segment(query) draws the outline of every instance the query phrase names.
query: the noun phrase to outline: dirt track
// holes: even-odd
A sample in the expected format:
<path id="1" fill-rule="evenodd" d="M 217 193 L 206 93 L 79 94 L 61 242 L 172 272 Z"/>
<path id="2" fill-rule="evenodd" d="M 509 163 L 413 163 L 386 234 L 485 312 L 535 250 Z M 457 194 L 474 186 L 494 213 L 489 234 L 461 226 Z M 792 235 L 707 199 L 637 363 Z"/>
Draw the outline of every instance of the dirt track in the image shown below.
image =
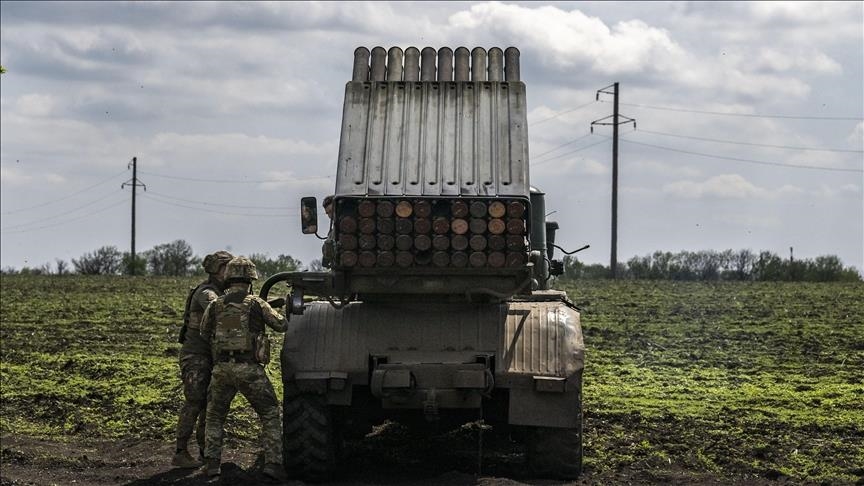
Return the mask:
<path id="1" fill-rule="evenodd" d="M 267 483 L 259 473 L 253 446 L 232 445 L 226 448 L 223 458 L 223 474 L 218 481 L 208 481 L 202 470 L 172 469 L 169 464 L 173 444 L 162 442 L 127 440 L 117 441 L 85 441 L 81 443 L 63 443 L 9 435 L 2 437 L 2 471 L 0 485 L 121 485 L 132 486 L 155 485 L 253 485 Z M 520 462 L 507 451 L 493 451 L 484 458 L 485 464 L 494 473 L 476 474 L 476 464 L 468 464 L 473 458 L 465 457 L 469 451 L 454 449 L 442 450 L 433 438 L 425 447 L 408 441 L 389 451 L 393 442 L 408 439 L 398 432 L 385 433 L 380 439 L 351 444 L 342 472 L 331 484 L 335 486 L 374 484 L 425 486 L 433 485 L 460 486 L 554 485 L 562 482 L 522 477 Z M 700 484 L 711 485 L 730 484 L 729 478 L 707 477 L 695 478 L 688 472 L 668 473 L 662 478 L 623 471 L 598 476 L 589 470 L 572 485 L 616 484 Z M 734 481 L 735 484 L 760 485 L 792 484 L 786 481 L 762 480 Z M 299 481 L 286 481 L 290 485 L 305 484 Z M 419 449 L 425 449 L 430 455 L 422 456 Z"/>

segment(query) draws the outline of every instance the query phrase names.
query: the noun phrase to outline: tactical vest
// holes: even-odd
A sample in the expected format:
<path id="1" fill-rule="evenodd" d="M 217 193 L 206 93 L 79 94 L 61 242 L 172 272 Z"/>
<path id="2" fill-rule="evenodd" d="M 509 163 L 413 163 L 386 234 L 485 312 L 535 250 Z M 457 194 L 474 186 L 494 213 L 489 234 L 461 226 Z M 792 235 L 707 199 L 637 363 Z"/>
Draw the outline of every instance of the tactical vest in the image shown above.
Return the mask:
<path id="1" fill-rule="evenodd" d="M 245 297 L 242 303 L 225 303 L 224 298 L 220 298 L 210 305 L 215 305 L 215 319 L 216 323 L 214 337 L 214 341 L 217 352 L 241 352 L 254 351 L 254 337 L 249 328 L 249 319 L 252 303 L 256 298 L 251 294 Z"/>
<path id="2" fill-rule="evenodd" d="M 211 290 L 218 294 L 221 294 L 220 289 L 213 284 L 205 282 L 191 289 L 187 298 L 186 310 L 184 314 L 187 316 L 184 323 L 191 329 L 199 329 L 200 325 L 205 309 L 201 307 L 198 301 L 194 297 L 198 291 Z"/>

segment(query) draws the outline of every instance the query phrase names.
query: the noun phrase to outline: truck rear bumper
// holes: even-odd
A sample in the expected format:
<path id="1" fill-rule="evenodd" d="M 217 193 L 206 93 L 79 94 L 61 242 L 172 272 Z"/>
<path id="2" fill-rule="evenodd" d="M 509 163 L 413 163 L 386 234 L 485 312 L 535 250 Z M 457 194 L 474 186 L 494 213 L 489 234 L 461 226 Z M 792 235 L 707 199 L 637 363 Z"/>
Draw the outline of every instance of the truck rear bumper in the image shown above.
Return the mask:
<path id="1" fill-rule="evenodd" d="M 361 386 L 376 399 L 384 410 L 415 409 L 431 415 L 442 409 L 476 409 L 497 389 L 509 389 L 508 422 L 512 424 L 557 427 L 575 427 L 575 415 L 580 397 L 584 351 L 579 314 L 565 299 L 556 299 L 507 302 L 498 304 L 402 303 L 388 305 L 355 303 L 336 310 L 326 303 L 310 305 L 303 316 L 293 320 L 286 337 L 282 355 L 283 377 L 287 394 L 298 392 L 327 394 L 329 404 L 346 406 L 352 404 L 352 388 Z"/>

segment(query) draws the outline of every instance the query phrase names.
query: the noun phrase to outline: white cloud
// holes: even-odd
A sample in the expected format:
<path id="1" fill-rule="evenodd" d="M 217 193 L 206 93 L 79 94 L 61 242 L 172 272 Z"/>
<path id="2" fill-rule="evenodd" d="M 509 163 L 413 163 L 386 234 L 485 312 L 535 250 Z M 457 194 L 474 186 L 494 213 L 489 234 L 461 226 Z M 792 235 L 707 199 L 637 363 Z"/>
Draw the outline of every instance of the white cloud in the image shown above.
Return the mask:
<path id="1" fill-rule="evenodd" d="M 19 97 L 16 102 L 16 111 L 24 116 L 43 117 L 50 115 L 54 110 L 56 102 L 54 96 L 43 94 L 26 94 Z"/>
<path id="2" fill-rule="evenodd" d="M 24 116 L 14 111 L 4 112 L 0 116 L 0 124 L 3 128 L 2 133 L 4 152 L 13 151 L 22 153 L 21 160 L 29 162 L 33 159 L 49 159 L 68 168 L 73 167 L 75 163 L 83 163 L 87 165 L 116 165 L 118 160 L 127 160 L 129 152 L 134 146 L 141 146 L 129 137 L 120 135 L 114 126 L 110 125 L 97 126 L 80 120 L 51 117 Z"/>
<path id="3" fill-rule="evenodd" d="M 729 66 L 748 72 L 762 72 L 785 73 L 791 71 L 837 75 L 843 72 L 842 65 L 826 54 L 812 47 L 761 47 L 755 50 L 750 46 L 744 45 L 725 46 L 721 49 L 720 56 Z"/>
<path id="4" fill-rule="evenodd" d="M 610 169 L 604 164 L 595 160 L 573 155 L 567 159 L 567 157 L 555 160 L 551 160 L 547 163 L 541 161 L 536 164 L 532 164 L 532 172 L 541 177 L 552 174 L 556 174 L 560 175 L 571 174 L 593 176 L 605 175 L 610 173 Z"/>
<path id="5" fill-rule="evenodd" d="M 850 183 L 837 186 L 830 186 L 827 184 L 820 184 L 817 189 L 809 191 L 809 194 L 814 197 L 821 198 L 833 198 L 846 196 L 855 197 L 860 200 L 861 187 L 855 184 Z"/>
<path id="6" fill-rule="evenodd" d="M 559 73 L 570 73 L 581 68 L 603 75 L 644 75 L 693 88 L 755 97 L 802 98 L 810 94 L 810 86 L 802 80 L 788 75 L 781 76 L 753 71 L 762 64 L 750 66 L 737 59 L 733 60 L 721 53 L 710 55 L 686 49 L 666 30 L 637 19 L 618 22 L 610 26 L 597 17 L 591 17 L 576 9 L 566 10 L 553 6 L 530 7 L 492 2 L 478 4 L 450 16 L 448 29 L 463 36 L 469 33 L 477 37 L 495 36 L 523 49 L 523 53 L 540 60 L 541 64 Z M 790 70 L 792 66 L 836 72 L 839 67 L 836 62 L 815 50 L 793 56 L 788 54 L 780 60 L 780 50 L 765 50 L 765 62 L 772 61 L 775 68 L 790 66 L 785 69 L 774 69 L 779 72 Z"/>
<path id="7" fill-rule="evenodd" d="M 702 170 L 684 165 L 676 165 L 650 160 L 635 160 L 627 164 L 628 169 L 638 173 L 650 173 L 668 176 L 672 176 L 697 177 L 702 175 Z"/>
<path id="8" fill-rule="evenodd" d="M 26 186 L 34 183 L 41 184 L 46 183 L 56 185 L 65 183 L 67 180 L 64 176 L 51 172 L 46 173 L 34 171 L 35 175 L 32 175 L 23 169 L 19 168 L 5 167 L 0 167 L 0 179 L 4 185 L 17 186 Z"/>
<path id="9" fill-rule="evenodd" d="M 790 52 L 772 48 L 761 48 L 757 62 L 776 71 L 802 70 L 830 74 L 842 74 L 842 66 L 835 60 L 825 54 L 814 49 L 805 51 L 800 50 Z"/>
<path id="10" fill-rule="evenodd" d="M 775 199 L 789 195 L 803 194 L 801 189 L 791 185 L 785 185 L 775 189 L 767 189 L 756 186 L 743 177 L 737 174 L 724 174 L 701 181 L 682 180 L 666 184 L 662 187 L 662 192 L 670 196 L 687 199 L 715 198 L 720 199 Z"/>
<path id="11" fill-rule="evenodd" d="M 33 181 L 33 177 L 18 170 L 6 167 L 0 167 L 0 179 L 4 184 L 17 185 L 25 185 Z"/>
<path id="12" fill-rule="evenodd" d="M 151 150 L 160 154 L 170 154 L 177 159 L 193 154 L 198 158 L 223 157 L 239 158 L 246 160 L 253 160 L 258 157 L 316 155 L 332 151 L 330 147 L 316 145 L 300 140 L 267 137 L 262 135 L 254 136 L 241 133 L 193 134 L 171 133 L 158 133 L 153 137 L 149 145 Z"/>
<path id="13" fill-rule="evenodd" d="M 756 228 L 776 230 L 783 227 L 783 221 L 777 216 L 772 214 L 755 214 L 751 212 L 741 213 L 719 214 L 715 217 L 718 221 L 728 223 L 737 226 L 749 228 Z"/>
<path id="14" fill-rule="evenodd" d="M 332 192 L 334 182 L 333 178 L 327 177 L 311 177 L 313 178 L 299 176 L 293 171 L 269 171 L 265 173 L 266 177 L 275 181 L 264 183 L 259 186 L 262 190 L 272 191 L 286 188 L 301 189 L 307 194 L 324 193 L 328 193 Z"/>
<path id="15" fill-rule="evenodd" d="M 855 2 L 807 1 L 772 1 L 768 2 L 747 2 L 749 9 L 756 18 L 767 22 L 790 21 L 808 24 L 835 21 L 848 16 L 857 14 Z"/>
<path id="16" fill-rule="evenodd" d="M 43 174 L 44 180 L 51 184 L 61 184 L 65 183 L 67 179 L 63 176 L 58 174 L 52 173 Z"/>
<path id="17" fill-rule="evenodd" d="M 610 170 L 606 164 L 603 164 L 592 159 L 580 159 L 573 161 L 568 161 L 563 164 L 563 168 L 566 170 L 571 167 L 576 171 L 574 172 L 589 175 L 605 175 L 610 173 Z"/>
<path id="18" fill-rule="evenodd" d="M 853 129 L 846 139 L 850 145 L 859 149 L 864 148 L 864 122 L 859 122 Z"/>
<path id="19" fill-rule="evenodd" d="M 588 16 L 576 9 L 567 11 L 554 6 L 545 6 L 533 8 L 489 2 L 471 6 L 469 10 L 450 15 L 448 27 L 453 31 L 462 32 L 467 30 L 498 33 L 511 38 L 513 43 L 538 55 L 543 63 L 567 70 L 580 65 L 589 65 L 595 70 L 604 74 L 623 73 L 634 73 L 661 68 L 668 65 L 668 59 L 681 57 L 684 51 L 673 41 L 665 30 L 652 27 L 639 20 L 620 22 L 609 28 L 601 19 Z"/>

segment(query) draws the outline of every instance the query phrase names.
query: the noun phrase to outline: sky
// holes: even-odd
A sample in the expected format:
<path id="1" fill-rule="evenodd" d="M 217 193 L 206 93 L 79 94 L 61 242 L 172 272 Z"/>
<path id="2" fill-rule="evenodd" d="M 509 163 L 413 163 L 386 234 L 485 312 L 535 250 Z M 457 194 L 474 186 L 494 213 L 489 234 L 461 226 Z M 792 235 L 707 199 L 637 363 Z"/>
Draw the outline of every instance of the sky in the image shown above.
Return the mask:
<path id="1" fill-rule="evenodd" d="M 864 268 L 864 2 L 800 2 L 356 3 L 179 3 L 0 2 L 0 61 L 7 71 L 0 79 L 0 266 L 20 268 L 76 258 L 106 244 L 129 251 L 131 208 L 129 161 L 136 156 L 139 179 L 136 250 L 184 238 L 199 255 L 226 248 L 236 254 L 288 254 L 306 263 L 320 257 L 320 240 L 300 233 L 299 198 L 333 193 L 345 82 L 350 80 L 355 47 L 519 47 L 527 94 L 532 184 L 547 193 L 547 209 L 562 227 L 555 241 L 568 250 L 590 244 L 578 257 L 587 263 L 609 263 L 611 204 L 611 129 L 599 126 L 590 134 L 590 122 L 612 114 L 611 97 L 595 92 L 618 81 L 622 114 L 637 122 L 620 126 L 618 260 L 657 251 L 748 249 L 805 258 L 834 253 L 847 265 Z"/>

